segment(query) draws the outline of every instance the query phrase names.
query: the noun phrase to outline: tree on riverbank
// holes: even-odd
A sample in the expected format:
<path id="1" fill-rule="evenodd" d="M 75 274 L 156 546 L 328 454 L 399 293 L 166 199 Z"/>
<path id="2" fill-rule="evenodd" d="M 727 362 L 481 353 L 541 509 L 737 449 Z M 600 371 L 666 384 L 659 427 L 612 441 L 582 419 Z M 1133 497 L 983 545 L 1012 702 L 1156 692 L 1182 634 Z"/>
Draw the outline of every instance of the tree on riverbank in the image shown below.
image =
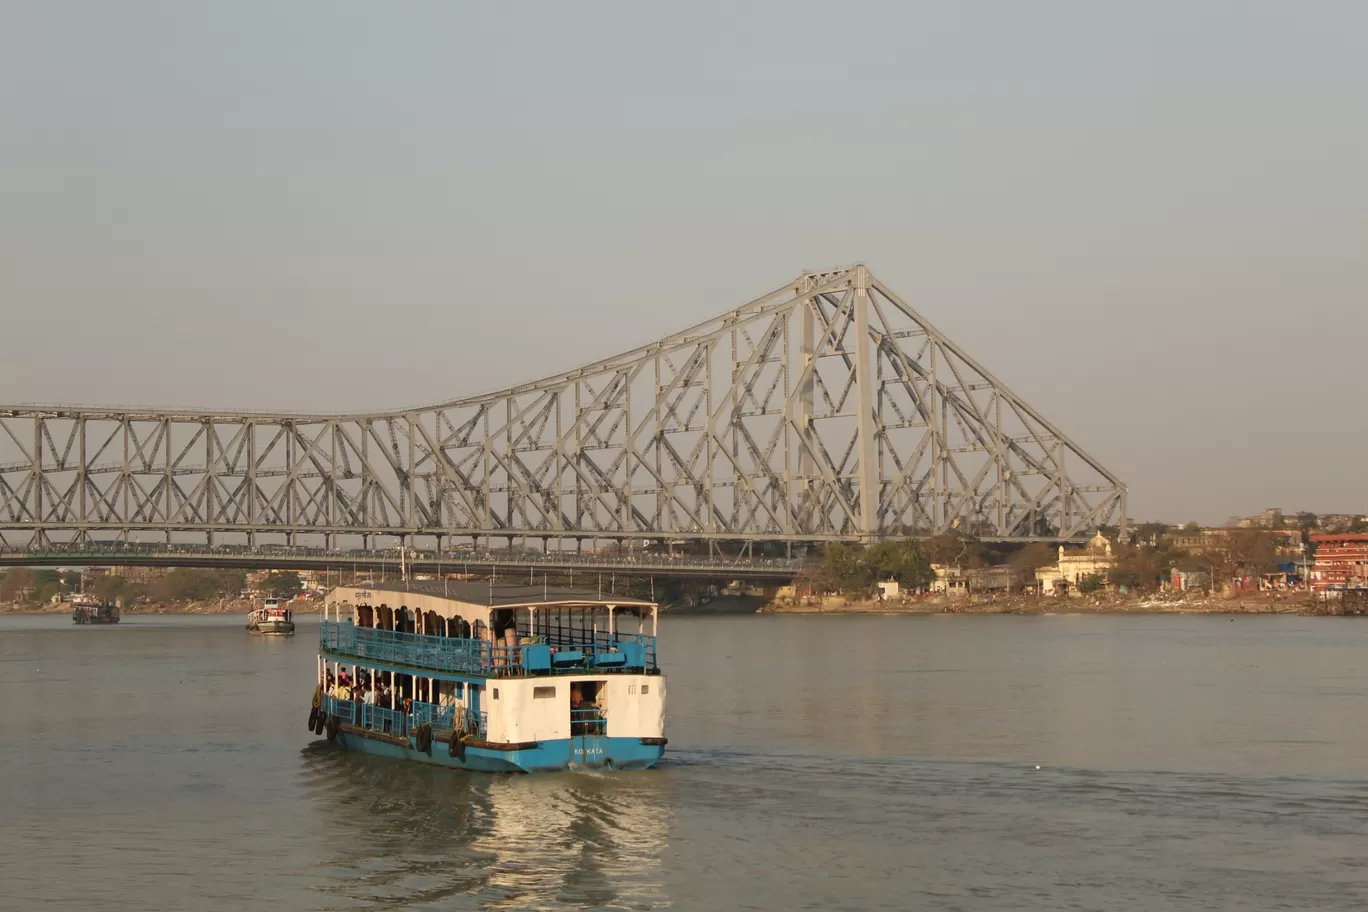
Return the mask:
<path id="1" fill-rule="evenodd" d="M 112 574 L 106 574 L 95 578 L 86 589 L 96 597 L 105 602 L 113 602 L 121 600 L 128 604 L 136 600 L 138 596 L 145 594 L 145 587 L 136 588 L 124 577 Z"/>
<path id="2" fill-rule="evenodd" d="M 919 542 L 913 538 L 880 542 L 867 550 L 867 559 L 871 569 L 879 579 L 896 579 L 904 589 L 918 589 L 928 587 L 934 578 L 934 574 Z"/>
<path id="3" fill-rule="evenodd" d="M 282 599 L 293 598 L 303 590 L 303 584 L 297 572 L 293 571 L 276 571 L 269 574 L 262 584 L 262 589 L 271 597 Z"/>
<path id="4" fill-rule="evenodd" d="M 18 567 L 8 570 L 0 580 L 0 602 L 15 602 L 25 597 L 34 588 L 34 571 L 28 568 Z"/>
<path id="5" fill-rule="evenodd" d="M 979 538 L 952 532 L 930 537 L 920 544 L 922 552 L 930 563 L 956 567 L 962 569 L 973 569 L 987 566 L 992 563 L 990 552 Z"/>
<path id="6" fill-rule="evenodd" d="M 225 571 L 182 569 L 174 569 L 148 587 L 148 596 L 155 601 L 201 601 L 228 596 L 242 589 L 245 584 L 245 574 L 241 571 L 229 570 Z"/>
<path id="7" fill-rule="evenodd" d="M 1042 542 L 1030 542 L 1010 554 L 1007 560 L 1008 565 L 1031 574 L 1038 568 L 1055 564 L 1058 559 L 1058 548 L 1050 543 Z"/>
<path id="8" fill-rule="evenodd" d="M 877 581 L 895 579 L 906 589 L 918 589 L 929 585 L 934 576 L 921 542 L 909 538 L 886 541 L 867 547 L 861 544 L 831 543 L 824 547 L 821 562 L 800 576 L 800 582 L 815 591 L 840 592 L 858 596 L 872 593 Z"/>

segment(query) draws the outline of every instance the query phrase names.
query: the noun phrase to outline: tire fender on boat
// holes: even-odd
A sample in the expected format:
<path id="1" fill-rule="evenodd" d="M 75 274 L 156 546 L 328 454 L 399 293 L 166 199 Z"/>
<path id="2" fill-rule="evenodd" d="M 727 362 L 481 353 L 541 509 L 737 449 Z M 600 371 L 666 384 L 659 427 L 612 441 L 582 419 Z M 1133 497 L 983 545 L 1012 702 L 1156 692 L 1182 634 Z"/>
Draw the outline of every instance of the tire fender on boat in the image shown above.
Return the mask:
<path id="1" fill-rule="evenodd" d="M 340 719 L 336 716 L 329 716 L 325 725 L 327 737 L 330 741 L 335 740 L 340 727 Z"/>
<path id="2" fill-rule="evenodd" d="M 315 706 L 316 707 L 311 708 L 308 720 L 308 729 L 311 731 L 316 731 L 319 713 L 319 708 Z"/>
<path id="3" fill-rule="evenodd" d="M 417 750 L 424 753 L 429 753 L 432 741 L 432 731 L 430 723 L 424 723 L 416 729 L 415 738 Z"/>
<path id="4" fill-rule="evenodd" d="M 465 757 L 465 747 L 464 732 L 457 731 L 453 731 L 448 746 L 448 755 L 463 761 Z"/>

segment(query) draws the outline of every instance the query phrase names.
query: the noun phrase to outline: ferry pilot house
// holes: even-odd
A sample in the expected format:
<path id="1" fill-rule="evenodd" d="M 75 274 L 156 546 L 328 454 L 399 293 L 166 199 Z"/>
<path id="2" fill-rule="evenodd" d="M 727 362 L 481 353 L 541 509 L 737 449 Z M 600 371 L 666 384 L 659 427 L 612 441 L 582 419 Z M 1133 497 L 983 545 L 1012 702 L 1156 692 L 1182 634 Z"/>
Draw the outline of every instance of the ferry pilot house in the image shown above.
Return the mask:
<path id="1" fill-rule="evenodd" d="M 432 755 L 432 741 L 448 745 L 443 764 L 485 769 L 557 769 L 576 764 L 641 768 L 653 764 L 663 751 L 664 680 L 657 663 L 658 606 L 650 602 L 570 589 L 425 581 L 335 588 L 326 599 L 318 665 L 320 729 L 326 718 L 329 738 L 352 748 L 383 753 L 382 744 Z"/>

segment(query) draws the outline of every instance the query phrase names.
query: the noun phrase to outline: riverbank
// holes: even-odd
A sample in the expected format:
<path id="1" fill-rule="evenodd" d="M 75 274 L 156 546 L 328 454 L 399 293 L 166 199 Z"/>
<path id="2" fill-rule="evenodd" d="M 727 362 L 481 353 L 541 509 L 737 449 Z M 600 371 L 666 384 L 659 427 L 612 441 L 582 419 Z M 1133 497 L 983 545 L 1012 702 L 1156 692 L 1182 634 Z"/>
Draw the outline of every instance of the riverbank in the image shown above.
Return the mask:
<path id="1" fill-rule="evenodd" d="M 163 615 L 240 614 L 245 615 L 258 606 L 250 600 L 240 599 L 215 599 L 135 604 L 121 608 L 121 615 Z M 70 614 L 72 609 L 70 602 L 37 606 L 27 602 L 13 603 L 0 603 L 0 614 L 31 615 Z M 314 600 L 296 600 L 287 605 L 297 614 L 310 614 L 319 612 L 322 602 Z"/>
<path id="2" fill-rule="evenodd" d="M 1268 614 L 1309 615 L 1326 614 L 1325 608 L 1307 592 L 1248 592 L 1229 595 L 1207 595 L 1200 593 L 1130 594 L 1103 593 L 1076 597 L 1049 597 L 1034 595 L 979 595 L 959 596 L 931 595 L 891 601 L 862 600 L 833 597 L 774 601 L 757 609 L 759 614 L 870 614 L 893 615 L 972 614 Z"/>
<path id="3" fill-rule="evenodd" d="M 723 596 L 698 605 L 662 605 L 662 613 L 680 616 L 717 616 L 747 614 L 831 615 L 836 614 L 906 615 L 963 614 L 1254 614 L 1321 615 L 1329 612 L 1307 592 L 1253 592 L 1227 596 L 1180 593 L 1133 595 L 1105 593 L 1076 597 L 1045 597 L 1034 595 L 982 595 L 960 596 L 930 595 L 897 600 L 861 600 L 837 596 L 768 602 L 753 596 Z M 247 614 L 256 606 L 251 600 L 219 599 L 138 604 L 122 608 L 123 615 L 166 615 Z M 0 615 L 35 615 L 70 614 L 70 603 L 38 606 L 22 602 L 0 604 Z M 289 607 L 298 615 L 316 614 L 321 610 L 321 600 L 294 600 Z"/>

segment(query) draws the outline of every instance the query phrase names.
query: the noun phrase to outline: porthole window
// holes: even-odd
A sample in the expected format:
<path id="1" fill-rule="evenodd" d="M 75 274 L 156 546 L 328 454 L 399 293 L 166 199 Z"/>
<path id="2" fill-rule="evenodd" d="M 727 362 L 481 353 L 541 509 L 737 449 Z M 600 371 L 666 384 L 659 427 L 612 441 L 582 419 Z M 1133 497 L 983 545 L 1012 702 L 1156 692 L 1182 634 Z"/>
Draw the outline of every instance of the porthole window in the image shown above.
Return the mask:
<path id="1" fill-rule="evenodd" d="M 641 687 L 641 693 L 644 695 L 649 693 L 649 685 L 643 684 Z"/>
<path id="2" fill-rule="evenodd" d="M 499 699 L 499 688 L 492 688 L 492 699 L 497 700 Z"/>
<path id="3" fill-rule="evenodd" d="M 534 699 L 553 699 L 556 695 L 556 687 L 552 686 L 538 686 L 534 688 L 533 695 Z"/>

